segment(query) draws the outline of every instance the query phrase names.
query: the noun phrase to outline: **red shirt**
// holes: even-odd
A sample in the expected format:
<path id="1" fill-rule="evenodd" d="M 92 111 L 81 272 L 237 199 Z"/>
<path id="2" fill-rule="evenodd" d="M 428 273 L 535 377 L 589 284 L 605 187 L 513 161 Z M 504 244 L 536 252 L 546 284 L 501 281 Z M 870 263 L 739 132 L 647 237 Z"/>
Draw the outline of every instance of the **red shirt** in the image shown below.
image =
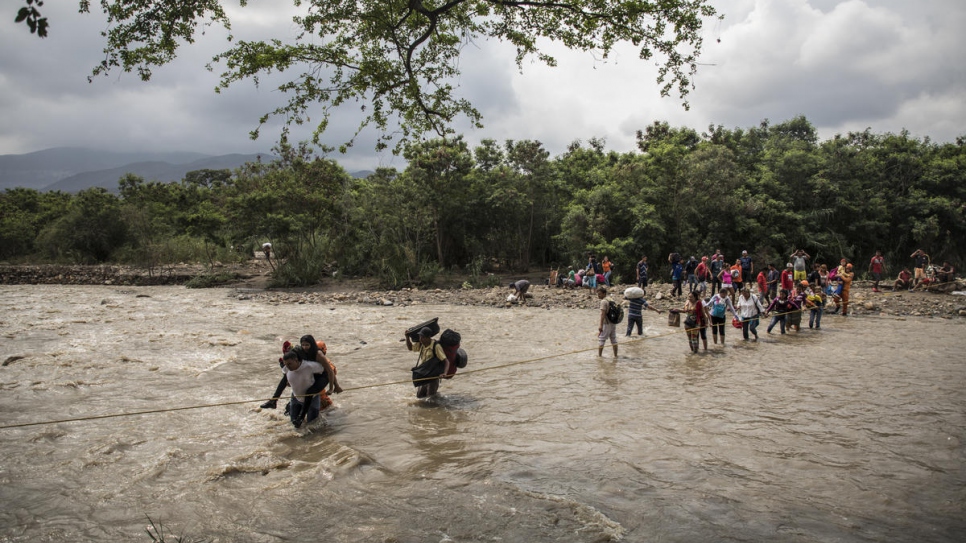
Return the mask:
<path id="1" fill-rule="evenodd" d="M 874 256 L 871 260 L 871 273 L 882 273 L 884 270 L 884 258 L 880 256 Z"/>
<path id="2" fill-rule="evenodd" d="M 783 271 L 781 277 L 781 289 L 791 290 L 793 287 L 793 272 L 787 269 Z"/>

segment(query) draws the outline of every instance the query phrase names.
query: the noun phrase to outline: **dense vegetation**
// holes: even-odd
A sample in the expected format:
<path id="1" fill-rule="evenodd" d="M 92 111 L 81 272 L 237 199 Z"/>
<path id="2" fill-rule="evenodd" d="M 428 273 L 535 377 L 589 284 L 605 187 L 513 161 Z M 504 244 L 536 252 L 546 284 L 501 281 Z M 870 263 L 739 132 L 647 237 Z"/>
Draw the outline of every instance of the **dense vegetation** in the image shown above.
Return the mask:
<path id="1" fill-rule="evenodd" d="M 852 133 L 821 142 L 807 119 L 800 117 L 779 124 L 734 130 L 712 125 L 705 134 L 656 122 L 637 134 L 639 152 L 607 152 L 604 141 L 575 142 L 562 156 L 551 157 L 538 141 L 485 142 L 473 150 L 459 137 L 407 144 L 405 170 L 381 169 L 366 179 L 354 179 L 333 161 L 312 156 L 305 148 L 282 148 L 278 162 L 250 164 L 236 172 L 204 170 L 191 173 L 179 183 L 164 184 L 129 175 L 120 180 L 118 195 L 96 188 L 73 195 L 13 188 L 0 195 L 0 258 L 9 262 L 124 262 L 152 268 L 184 260 L 221 261 L 249 258 L 265 240 L 274 244 L 276 285 L 309 285 L 333 274 L 377 276 L 389 287 L 432 283 L 438 274 L 458 269 L 478 285 L 493 267 L 521 272 L 584 264 L 589 251 L 616 262 L 616 274 L 630 280 L 634 263 L 644 254 L 659 265 L 673 249 L 684 255 L 708 254 L 718 247 L 731 259 L 747 248 L 759 263 L 782 263 L 794 248 L 804 248 L 817 261 L 855 260 L 863 272 L 875 250 L 883 250 L 891 274 L 909 263 L 908 255 L 920 246 L 934 258 L 960 265 L 966 256 L 966 141 L 938 144 L 901 134 Z"/>

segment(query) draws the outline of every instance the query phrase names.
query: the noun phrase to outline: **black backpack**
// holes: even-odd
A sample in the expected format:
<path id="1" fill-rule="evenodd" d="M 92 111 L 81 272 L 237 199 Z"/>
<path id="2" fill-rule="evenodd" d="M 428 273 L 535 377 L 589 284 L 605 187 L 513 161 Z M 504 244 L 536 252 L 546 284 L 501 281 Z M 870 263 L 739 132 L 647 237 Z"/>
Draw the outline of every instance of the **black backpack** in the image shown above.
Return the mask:
<path id="1" fill-rule="evenodd" d="M 439 342 L 443 347 L 448 359 L 452 363 L 458 368 L 466 368 L 468 357 L 465 351 L 460 347 L 461 337 L 459 333 L 447 328 L 440 336 Z"/>
<path id="2" fill-rule="evenodd" d="M 606 316 L 608 321 L 613 324 L 618 324 L 623 321 L 624 315 L 624 310 L 623 306 L 612 301 L 608 301 L 608 308 Z"/>

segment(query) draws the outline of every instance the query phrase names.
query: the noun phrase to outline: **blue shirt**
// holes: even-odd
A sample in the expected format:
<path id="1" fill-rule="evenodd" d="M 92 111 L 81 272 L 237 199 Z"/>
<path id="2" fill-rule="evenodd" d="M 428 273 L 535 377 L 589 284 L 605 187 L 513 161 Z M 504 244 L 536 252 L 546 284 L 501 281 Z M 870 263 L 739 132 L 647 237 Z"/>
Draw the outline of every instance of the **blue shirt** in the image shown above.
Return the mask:
<path id="1" fill-rule="evenodd" d="M 628 317 L 642 317 L 643 309 L 649 307 L 648 303 L 642 298 L 638 298 L 629 300 L 629 304 Z"/>

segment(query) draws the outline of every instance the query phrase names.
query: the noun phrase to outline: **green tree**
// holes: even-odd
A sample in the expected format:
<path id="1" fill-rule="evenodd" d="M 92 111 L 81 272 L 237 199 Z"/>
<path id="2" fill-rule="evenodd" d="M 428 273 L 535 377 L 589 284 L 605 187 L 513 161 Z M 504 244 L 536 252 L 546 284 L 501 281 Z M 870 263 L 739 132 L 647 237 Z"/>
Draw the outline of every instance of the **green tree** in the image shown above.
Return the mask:
<path id="1" fill-rule="evenodd" d="M 442 136 L 453 133 L 451 125 L 458 116 L 465 116 L 474 126 L 481 123 L 480 111 L 457 93 L 462 52 L 468 43 L 492 39 L 511 43 L 516 49 L 516 63 L 521 70 L 528 56 L 554 67 L 556 60 L 539 45 L 553 42 L 574 50 L 591 51 L 605 59 L 622 42 L 635 46 L 642 61 L 660 58 L 658 80 L 663 96 L 676 91 L 685 104 L 702 46 L 703 21 L 717 15 L 709 0 L 567 0 L 563 1 L 473 0 L 293 0 L 302 13 L 293 19 L 296 30 L 294 38 L 251 41 L 228 36 L 233 46 L 215 57 L 215 62 L 224 62 L 220 89 L 249 78 L 257 85 L 261 75 L 273 72 L 301 71 L 278 88 L 289 97 L 288 102 L 261 118 L 263 123 L 276 114 L 290 124 L 316 122 L 315 141 L 327 127 L 332 109 L 357 102 L 366 115 L 359 128 L 372 124 L 383 131 L 378 146 L 385 146 L 393 137 L 393 124 L 398 124 L 404 140 L 430 131 Z M 144 81 L 151 77 L 152 69 L 174 60 L 181 45 L 194 43 L 200 28 L 217 23 L 231 31 L 230 20 L 220 0 L 100 0 L 100 6 L 107 19 L 105 58 L 93 71 L 93 77 L 115 68 L 137 72 Z M 43 35 L 48 22 L 37 9 L 41 0 L 29 0 L 16 17 Z M 90 12 L 91 0 L 79 0 L 80 12 Z"/>
<path id="2" fill-rule="evenodd" d="M 113 252 L 125 243 L 128 235 L 128 229 L 121 216 L 119 199 L 105 189 L 97 187 L 81 191 L 70 201 L 65 213 L 51 224 L 42 230 L 38 237 L 38 245 L 50 258 L 65 259 L 80 263 L 98 263 L 108 261 Z"/>
<path id="3" fill-rule="evenodd" d="M 440 139 L 407 145 L 403 155 L 410 164 L 401 178 L 413 184 L 412 201 L 426 213 L 432 227 L 437 264 L 444 269 L 448 263 L 446 256 L 456 240 L 453 235 L 459 216 L 454 210 L 460 200 L 464 199 L 467 192 L 467 177 L 473 165 L 472 156 L 461 136 L 451 141 Z"/>

